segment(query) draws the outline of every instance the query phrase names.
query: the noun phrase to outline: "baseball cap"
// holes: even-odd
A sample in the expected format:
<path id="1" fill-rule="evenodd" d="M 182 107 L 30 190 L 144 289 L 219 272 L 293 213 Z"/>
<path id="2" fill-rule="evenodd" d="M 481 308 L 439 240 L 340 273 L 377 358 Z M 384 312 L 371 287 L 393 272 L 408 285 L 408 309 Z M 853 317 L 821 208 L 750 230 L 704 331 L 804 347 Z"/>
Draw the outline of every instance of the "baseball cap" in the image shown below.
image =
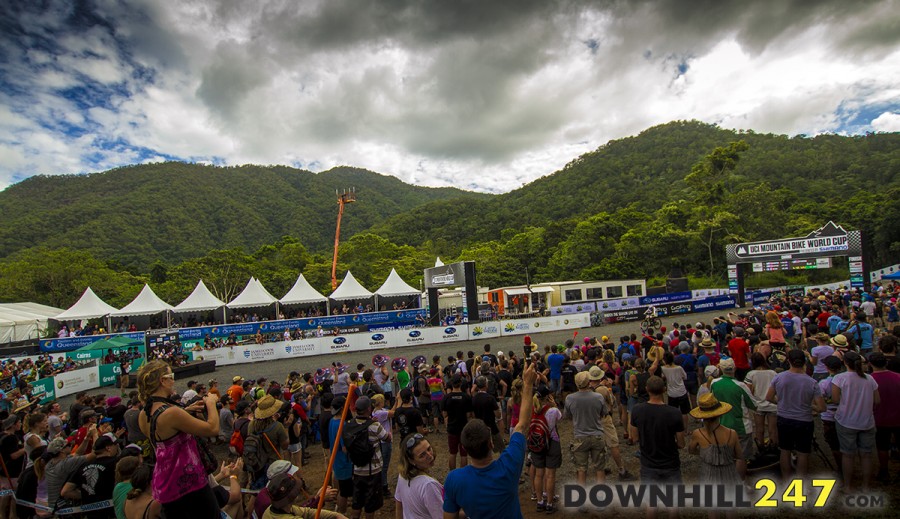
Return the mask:
<path id="1" fill-rule="evenodd" d="M 550 395 L 552 392 L 547 386 L 543 385 L 542 385 L 538 387 L 536 392 L 539 398 L 543 399 Z"/>
<path id="2" fill-rule="evenodd" d="M 94 443 L 93 448 L 94 452 L 99 452 L 115 444 L 115 440 L 111 439 L 108 435 L 104 434 L 97 438 L 97 439 Z"/>
<path id="3" fill-rule="evenodd" d="M 266 473 L 267 479 L 271 480 L 281 474 L 293 475 L 300 469 L 287 460 L 277 460 L 271 463 Z"/>
<path id="4" fill-rule="evenodd" d="M 504 357 L 505 355 L 503 351 L 498 351 L 497 353 L 497 357 Z"/>
<path id="5" fill-rule="evenodd" d="M 713 365 L 709 365 L 704 368 L 704 373 L 707 378 L 711 378 L 710 377 L 714 378 L 719 374 L 719 370 L 717 366 Z"/>
<path id="6" fill-rule="evenodd" d="M 67 440 L 63 438 L 55 438 L 48 444 L 47 451 L 54 455 L 59 454 L 68 444 Z"/>
<path id="7" fill-rule="evenodd" d="M 356 400 L 355 407 L 357 412 L 364 412 L 369 410 L 371 406 L 371 402 L 368 396 L 361 396 Z"/>
<path id="8" fill-rule="evenodd" d="M 735 365 L 733 359 L 729 358 L 720 360 L 719 367 L 724 374 L 733 374 L 735 369 Z"/>

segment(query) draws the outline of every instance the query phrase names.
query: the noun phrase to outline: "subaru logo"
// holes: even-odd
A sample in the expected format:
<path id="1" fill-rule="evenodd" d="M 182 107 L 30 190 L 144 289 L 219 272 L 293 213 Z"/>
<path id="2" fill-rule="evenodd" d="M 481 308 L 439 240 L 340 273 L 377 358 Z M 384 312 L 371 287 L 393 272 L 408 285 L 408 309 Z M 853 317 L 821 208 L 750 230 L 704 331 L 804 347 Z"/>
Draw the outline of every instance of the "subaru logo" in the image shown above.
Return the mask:
<path id="1" fill-rule="evenodd" d="M 346 338 L 342 337 L 338 337 L 334 339 L 333 338 L 333 343 L 336 344 L 343 344 L 346 342 Z"/>
<path id="2" fill-rule="evenodd" d="M 421 334 L 421 332 L 417 330 L 412 330 L 414 331 L 409 332 L 409 336 L 415 338 L 420 336 Z"/>
<path id="3" fill-rule="evenodd" d="M 243 353 L 244 357 L 246 358 L 250 358 L 251 354 L 252 353 L 248 350 L 245 350 Z"/>
<path id="4" fill-rule="evenodd" d="M 453 327 L 449 327 L 444 330 L 445 335 L 446 334 L 454 334 L 456 333 L 456 329 Z"/>
<path id="5" fill-rule="evenodd" d="M 370 338 L 374 341 L 380 341 L 384 339 L 384 335 L 382 334 L 375 334 Z"/>

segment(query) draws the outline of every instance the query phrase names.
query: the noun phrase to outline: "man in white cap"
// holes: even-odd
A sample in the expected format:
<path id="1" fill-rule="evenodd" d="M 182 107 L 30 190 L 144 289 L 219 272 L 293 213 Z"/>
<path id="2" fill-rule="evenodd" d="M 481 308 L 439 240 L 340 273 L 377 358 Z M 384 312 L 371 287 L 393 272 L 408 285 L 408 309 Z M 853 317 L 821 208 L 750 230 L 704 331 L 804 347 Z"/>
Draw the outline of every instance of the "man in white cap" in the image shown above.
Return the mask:
<path id="1" fill-rule="evenodd" d="M 607 462 L 608 450 L 602 426 L 602 418 L 609 413 L 605 398 L 591 389 L 589 372 L 579 372 L 575 378 L 578 391 L 567 396 L 564 407 L 566 415 L 572 417 L 574 438 L 573 445 L 573 455 L 578 483 L 582 486 L 586 484 L 587 471 L 592 471 L 595 475 L 597 483 L 603 483 L 605 479 L 605 467 Z"/>
<path id="2" fill-rule="evenodd" d="M 280 475 L 285 474 L 294 478 L 300 485 L 300 489 L 305 489 L 306 485 L 300 473 L 300 469 L 286 460 L 277 460 L 270 465 L 266 472 L 266 476 L 270 483 Z M 267 487 L 263 488 L 257 496 L 254 506 L 254 514 L 260 519 L 272 503 L 273 499 L 269 489 L 269 484 Z M 318 495 L 309 498 L 309 500 L 301 506 L 312 508 L 317 507 L 318 499 Z M 326 500 L 333 501 L 336 496 L 337 491 L 329 486 L 326 490 Z"/>

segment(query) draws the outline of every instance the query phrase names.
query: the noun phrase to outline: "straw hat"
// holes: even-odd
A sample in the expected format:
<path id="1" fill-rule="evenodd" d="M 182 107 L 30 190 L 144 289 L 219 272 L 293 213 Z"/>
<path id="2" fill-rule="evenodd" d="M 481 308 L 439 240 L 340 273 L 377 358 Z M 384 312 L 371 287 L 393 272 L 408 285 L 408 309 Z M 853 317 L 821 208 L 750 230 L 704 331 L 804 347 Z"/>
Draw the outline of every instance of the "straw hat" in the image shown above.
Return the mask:
<path id="1" fill-rule="evenodd" d="M 708 419 L 721 416 L 732 410 L 732 404 L 720 402 L 712 393 L 705 393 L 698 398 L 698 406 L 690 411 L 690 415 L 698 419 Z"/>
<path id="2" fill-rule="evenodd" d="M 258 401 L 254 416 L 257 419 L 266 419 L 276 414 L 280 410 L 281 406 L 272 395 L 266 395 Z"/>
<path id="3" fill-rule="evenodd" d="M 701 342 L 701 346 L 705 349 L 711 349 L 715 347 L 715 346 L 711 338 L 704 338 Z"/>
<path id="4" fill-rule="evenodd" d="M 592 381 L 602 380 L 604 376 L 604 373 L 601 368 L 595 365 L 590 367 L 588 371 L 590 377 L 589 380 Z"/>
<path id="5" fill-rule="evenodd" d="M 847 337 L 842 334 L 838 334 L 830 340 L 830 344 L 838 348 L 848 348 L 849 346 L 848 342 Z"/>

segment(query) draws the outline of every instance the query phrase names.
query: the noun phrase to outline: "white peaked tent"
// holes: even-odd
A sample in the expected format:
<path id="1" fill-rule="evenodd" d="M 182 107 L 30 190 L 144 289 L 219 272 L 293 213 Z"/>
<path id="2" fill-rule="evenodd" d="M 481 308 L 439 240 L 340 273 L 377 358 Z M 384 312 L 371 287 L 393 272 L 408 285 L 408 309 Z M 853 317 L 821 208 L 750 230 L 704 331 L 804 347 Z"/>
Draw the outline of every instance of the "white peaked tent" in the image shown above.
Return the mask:
<path id="1" fill-rule="evenodd" d="M 279 300 L 282 305 L 307 303 L 326 302 L 327 298 L 313 288 L 301 273 L 298 277 L 294 285 L 284 297 Z"/>
<path id="2" fill-rule="evenodd" d="M 227 304 L 227 308 L 242 308 L 266 306 L 277 303 L 278 300 L 268 292 L 256 278 L 251 277 L 245 289 L 233 300 Z"/>
<path id="3" fill-rule="evenodd" d="M 439 257 L 437 257 L 434 266 L 437 267 L 445 266 L 445 265 L 441 260 Z"/>
<path id="4" fill-rule="evenodd" d="M 173 307 L 158 297 L 146 283 L 143 288 L 133 301 L 118 311 L 110 313 L 113 316 L 133 316 L 152 315 L 167 311 L 173 310 Z"/>
<path id="5" fill-rule="evenodd" d="M 214 310 L 221 307 L 225 306 L 225 303 L 220 300 L 213 295 L 201 279 L 191 294 L 178 305 L 174 309 L 175 312 L 193 312 Z"/>
<path id="6" fill-rule="evenodd" d="M 417 289 L 412 287 L 402 280 L 402 279 L 397 273 L 395 269 L 392 269 L 388 277 L 382 286 L 375 292 L 378 297 L 390 297 L 403 296 L 420 295 L 420 291 Z"/>
<path id="7" fill-rule="evenodd" d="M 65 311 L 54 317 L 55 321 L 74 321 L 102 317 L 117 311 L 117 309 L 101 300 L 93 291 L 89 286 L 78 301 Z"/>
<path id="8" fill-rule="evenodd" d="M 347 300 L 371 298 L 373 294 L 362 286 L 353 276 L 351 272 L 347 270 L 347 274 L 341 283 L 337 288 L 329 297 L 330 299 L 339 300 Z"/>
<path id="9" fill-rule="evenodd" d="M 0 343 L 5 343 L 23 341 L 39 337 L 40 331 L 48 327 L 48 319 L 60 314 L 64 310 L 36 303 L 9 303 L 0 305 Z"/>

